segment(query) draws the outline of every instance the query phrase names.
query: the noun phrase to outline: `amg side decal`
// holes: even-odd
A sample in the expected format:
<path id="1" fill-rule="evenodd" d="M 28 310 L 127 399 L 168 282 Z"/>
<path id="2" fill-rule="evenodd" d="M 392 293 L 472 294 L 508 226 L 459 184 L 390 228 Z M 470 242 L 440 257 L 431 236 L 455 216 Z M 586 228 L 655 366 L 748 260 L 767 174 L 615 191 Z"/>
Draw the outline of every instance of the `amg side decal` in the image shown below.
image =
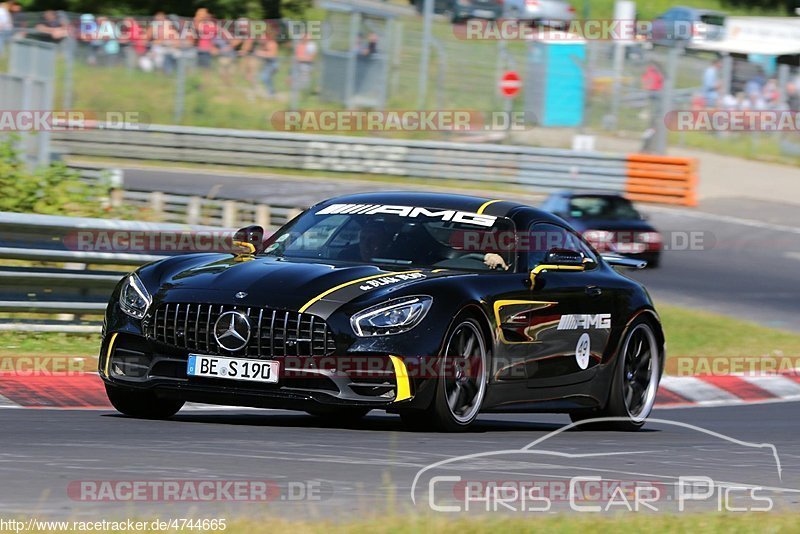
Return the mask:
<path id="1" fill-rule="evenodd" d="M 561 316 L 557 330 L 566 330 L 589 329 L 593 328 L 602 329 L 607 329 L 611 328 L 611 314 L 572 314 Z"/>
<path id="2" fill-rule="evenodd" d="M 376 215 L 381 214 L 394 215 L 402 217 L 413 218 L 425 217 L 430 218 L 438 218 L 444 221 L 487 227 L 493 227 L 498 217 L 456 210 L 443 210 L 409 206 L 393 205 L 340 204 L 330 204 L 319 211 L 314 215 L 345 214 Z"/>

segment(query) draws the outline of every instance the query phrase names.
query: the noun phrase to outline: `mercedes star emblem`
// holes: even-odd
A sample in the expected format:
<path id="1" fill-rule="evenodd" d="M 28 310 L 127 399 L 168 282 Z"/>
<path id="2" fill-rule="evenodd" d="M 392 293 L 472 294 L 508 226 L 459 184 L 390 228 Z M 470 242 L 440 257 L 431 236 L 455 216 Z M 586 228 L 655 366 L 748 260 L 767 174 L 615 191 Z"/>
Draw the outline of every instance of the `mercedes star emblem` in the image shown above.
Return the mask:
<path id="1" fill-rule="evenodd" d="M 242 291 L 235 293 L 235 298 L 241 299 L 246 297 L 247 295 L 247 293 Z"/>
<path id="2" fill-rule="evenodd" d="M 247 316 L 241 312 L 237 311 L 229 311 L 220 315 L 214 326 L 214 336 L 220 347 L 228 351 L 236 351 L 245 347 L 250 339 L 250 325 Z"/>

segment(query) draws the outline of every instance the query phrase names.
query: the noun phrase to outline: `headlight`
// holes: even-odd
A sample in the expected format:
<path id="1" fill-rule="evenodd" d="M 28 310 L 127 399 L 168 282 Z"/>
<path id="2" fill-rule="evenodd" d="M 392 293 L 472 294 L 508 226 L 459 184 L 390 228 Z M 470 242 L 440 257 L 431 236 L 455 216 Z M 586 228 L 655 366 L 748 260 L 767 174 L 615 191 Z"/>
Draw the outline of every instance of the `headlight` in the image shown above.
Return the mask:
<path id="1" fill-rule="evenodd" d="M 397 334 L 407 332 L 419 324 L 428 312 L 432 302 L 432 298 L 428 296 L 416 296 L 396 299 L 362 310 L 351 317 L 351 326 L 358 337 L 366 337 Z"/>
<path id="2" fill-rule="evenodd" d="M 144 285 L 136 274 L 130 274 L 127 278 L 121 290 L 119 298 L 120 308 L 127 314 L 135 318 L 139 319 L 143 318 L 152 301 L 152 299 Z"/>

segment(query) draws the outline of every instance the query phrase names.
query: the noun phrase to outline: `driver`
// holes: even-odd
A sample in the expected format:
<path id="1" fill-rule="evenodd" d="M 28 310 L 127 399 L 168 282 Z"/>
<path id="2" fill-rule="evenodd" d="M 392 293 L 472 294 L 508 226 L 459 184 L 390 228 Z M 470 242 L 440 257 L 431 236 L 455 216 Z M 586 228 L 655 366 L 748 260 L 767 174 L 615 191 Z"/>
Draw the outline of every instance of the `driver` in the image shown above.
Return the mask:
<path id="1" fill-rule="evenodd" d="M 373 222 L 371 225 L 368 221 L 360 230 L 358 243 L 347 247 L 340 253 L 338 259 L 342 260 L 357 261 L 363 261 L 367 262 L 380 257 L 385 257 L 391 243 L 391 236 L 389 232 L 382 224 Z"/>
<path id="2" fill-rule="evenodd" d="M 360 256 L 363 261 L 368 261 L 374 258 L 383 256 L 387 252 L 390 241 L 390 237 L 384 226 L 379 224 L 372 224 L 362 227 L 360 232 L 359 247 Z"/>

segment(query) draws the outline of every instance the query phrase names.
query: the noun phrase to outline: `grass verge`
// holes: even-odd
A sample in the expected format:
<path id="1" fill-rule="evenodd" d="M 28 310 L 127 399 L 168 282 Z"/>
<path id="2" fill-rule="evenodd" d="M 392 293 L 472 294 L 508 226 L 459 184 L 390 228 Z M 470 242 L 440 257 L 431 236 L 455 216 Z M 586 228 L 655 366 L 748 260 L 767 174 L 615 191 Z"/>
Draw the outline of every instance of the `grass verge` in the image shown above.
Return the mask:
<path id="1" fill-rule="evenodd" d="M 735 319 L 723 315 L 668 305 L 656 305 L 664 326 L 667 339 L 668 357 L 680 357 L 684 356 L 701 357 L 709 356 L 729 358 L 744 357 L 800 356 L 800 335 L 790 332 L 758 325 L 752 322 Z"/>
<path id="2" fill-rule="evenodd" d="M 800 514 L 703 514 L 669 515 L 634 515 L 607 517 L 585 516 L 577 517 L 564 515 L 517 518 L 473 517 L 456 519 L 449 515 L 433 517 L 419 516 L 397 516 L 343 523 L 327 522 L 290 522 L 271 518 L 267 520 L 235 520 L 227 525 L 226 534 L 257 534 L 281 531 L 290 531 L 296 534 L 362 534 L 398 534 L 423 532 L 447 534 L 451 533 L 466 534 L 489 532 L 494 534 L 547 532 L 568 534 L 603 533 L 616 534 L 626 532 L 636 533 L 650 531 L 669 533 L 773 533 L 796 532 Z M 158 532 L 153 529 L 140 532 Z"/>

